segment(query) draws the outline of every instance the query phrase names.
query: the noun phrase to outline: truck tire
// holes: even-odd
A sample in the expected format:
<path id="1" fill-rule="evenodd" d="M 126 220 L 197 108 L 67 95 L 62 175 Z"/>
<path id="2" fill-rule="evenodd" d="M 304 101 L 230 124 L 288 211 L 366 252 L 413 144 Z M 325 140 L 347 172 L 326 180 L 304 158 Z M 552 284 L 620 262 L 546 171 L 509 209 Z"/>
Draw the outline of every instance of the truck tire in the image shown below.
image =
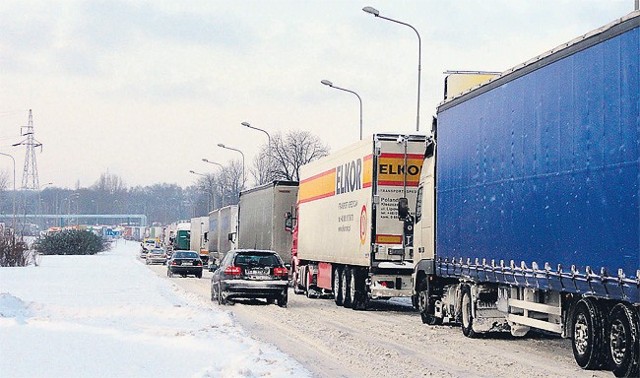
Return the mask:
<path id="1" fill-rule="evenodd" d="M 602 311 L 595 300 L 588 298 L 583 298 L 577 302 L 573 311 L 571 333 L 572 347 L 575 360 L 581 368 L 589 370 L 599 369 L 604 365 L 607 358 L 604 316 Z"/>
<path id="2" fill-rule="evenodd" d="M 341 276 L 342 270 L 340 267 L 336 267 L 333 272 L 333 288 L 334 300 L 337 306 L 342 306 L 343 304 L 342 290 L 341 283 Z"/>
<path id="3" fill-rule="evenodd" d="M 367 310 L 368 301 L 363 274 L 363 272 L 357 269 L 351 269 L 351 277 L 350 284 L 352 303 L 352 309 L 357 310 Z"/>
<path id="4" fill-rule="evenodd" d="M 616 377 L 635 377 L 640 376 L 640 350 L 639 343 L 640 335 L 638 313 L 634 309 L 627 305 L 620 303 L 615 305 L 609 314 L 609 321 L 607 334 L 609 343 L 610 367 Z"/>
<path id="5" fill-rule="evenodd" d="M 341 290 L 343 301 L 343 306 L 346 308 L 351 308 L 352 304 L 351 290 L 350 289 L 351 270 L 349 267 L 345 266 L 342 271 L 341 278 Z"/>
<path id="6" fill-rule="evenodd" d="M 433 313 L 433 307 L 430 301 L 430 293 L 427 279 L 425 277 L 418 285 L 418 290 L 416 304 L 422 320 L 423 324 L 432 325 L 438 325 L 442 324 L 442 318 L 436 317 Z"/>
<path id="7" fill-rule="evenodd" d="M 299 268 L 294 271 L 293 280 L 293 290 L 294 294 L 299 295 L 303 294 L 305 293 L 304 286 L 300 284 L 300 272 L 302 268 Z"/>
<path id="8" fill-rule="evenodd" d="M 478 335 L 473 329 L 473 308 L 474 304 L 472 299 L 470 287 L 466 285 L 462 287 L 461 311 L 461 315 L 462 331 L 464 335 L 469 338 L 474 338 Z"/>

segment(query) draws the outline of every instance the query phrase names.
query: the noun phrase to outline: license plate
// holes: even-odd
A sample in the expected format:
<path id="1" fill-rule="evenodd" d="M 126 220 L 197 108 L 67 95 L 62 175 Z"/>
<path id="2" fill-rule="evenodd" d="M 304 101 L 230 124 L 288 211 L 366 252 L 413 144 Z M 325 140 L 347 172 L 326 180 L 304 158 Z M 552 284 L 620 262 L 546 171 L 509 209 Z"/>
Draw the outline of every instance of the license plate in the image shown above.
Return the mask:
<path id="1" fill-rule="evenodd" d="M 269 269 L 267 268 L 265 269 L 247 269 L 246 271 L 246 275 L 255 276 L 264 276 L 269 274 Z"/>
<path id="2" fill-rule="evenodd" d="M 193 262 L 183 262 L 182 266 L 183 265 L 187 265 L 192 266 L 193 264 Z"/>

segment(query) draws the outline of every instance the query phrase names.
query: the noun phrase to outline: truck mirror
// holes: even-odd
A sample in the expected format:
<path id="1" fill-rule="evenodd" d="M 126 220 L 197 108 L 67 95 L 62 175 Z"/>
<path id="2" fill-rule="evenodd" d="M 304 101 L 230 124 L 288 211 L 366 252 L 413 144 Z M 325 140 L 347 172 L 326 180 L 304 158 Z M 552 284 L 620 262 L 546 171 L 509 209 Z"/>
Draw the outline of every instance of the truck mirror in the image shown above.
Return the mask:
<path id="1" fill-rule="evenodd" d="M 408 199 L 406 198 L 400 198 L 398 201 L 398 216 L 400 220 L 405 220 L 409 215 L 409 208 Z"/>
<path id="2" fill-rule="evenodd" d="M 292 218 L 286 218 L 285 220 L 284 227 L 286 231 L 291 232 L 293 228 L 293 223 Z"/>

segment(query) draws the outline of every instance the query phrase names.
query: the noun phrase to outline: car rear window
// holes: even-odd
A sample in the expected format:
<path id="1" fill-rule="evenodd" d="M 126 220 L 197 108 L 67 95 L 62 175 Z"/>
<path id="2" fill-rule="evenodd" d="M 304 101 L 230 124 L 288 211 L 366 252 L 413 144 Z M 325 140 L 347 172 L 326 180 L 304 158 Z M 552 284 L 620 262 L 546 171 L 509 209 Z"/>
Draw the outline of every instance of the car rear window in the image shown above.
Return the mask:
<path id="1" fill-rule="evenodd" d="M 280 262 L 277 256 L 272 254 L 268 254 L 246 253 L 238 254 L 235 259 L 234 265 L 241 266 L 261 266 L 270 267 L 279 266 Z"/>
<path id="2" fill-rule="evenodd" d="M 197 258 L 198 256 L 196 253 L 192 252 L 176 252 L 175 255 L 176 258 Z"/>

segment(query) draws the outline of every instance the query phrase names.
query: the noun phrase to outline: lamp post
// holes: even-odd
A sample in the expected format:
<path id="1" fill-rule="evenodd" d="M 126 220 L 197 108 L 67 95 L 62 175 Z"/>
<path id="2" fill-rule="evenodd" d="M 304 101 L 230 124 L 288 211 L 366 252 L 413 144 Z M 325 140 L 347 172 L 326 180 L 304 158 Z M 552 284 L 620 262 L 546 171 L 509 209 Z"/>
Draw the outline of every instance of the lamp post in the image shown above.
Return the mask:
<path id="1" fill-rule="evenodd" d="M 206 158 L 202 158 L 203 162 L 218 166 L 221 170 L 225 170 L 224 169 L 223 165 L 214 161 L 211 161 Z M 219 176 L 216 180 L 217 185 L 220 189 L 222 202 L 222 206 L 224 206 L 224 198 L 223 189 L 220 185 L 220 180 L 221 176 Z M 213 205 L 214 209 L 217 209 L 216 199 L 216 195 L 214 192 L 213 197 Z"/>
<path id="2" fill-rule="evenodd" d="M 358 99 L 359 101 L 360 123 L 360 133 L 359 135 L 361 141 L 362 139 L 363 130 L 362 123 L 362 101 L 360 96 L 354 91 L 344 88 L 339 87 L 334 85 L 331 81 L 327 80 L 321 80 L 321 84 L 340 90 L 354 94 Z"/>
<path id="3" fill-rule="evenodd" d="M 41 201 L 42 201 L 41 197 L 41 193 L 45 187 L 49 186 L 53 184 L 53 182 L 50 182 L 46 183 L 39 188 L 38 194 L 37 213 L 38 218 L 39 218 L 41 212 Z M 39 219 L 38 220 L 38 221 L 42 221 Z M 36 222 L 39 223 L 41 222 Z"/>
<path id="4" fill-rule="evenodd" d="M 210 193 L 204 192 L 208 194 L 208 198 L 207 215 L 211 210 L 211 201 L 212 193 Z M 188 171 L 192 174 L 204 177 L 205 177 L 208 181 L 209 177 L 208 175 L 193 171 L 193 170 Z M 215 199 L 214 197 L 214 201 L 215 203 Z M 214 206 L 215 208 L 215 204 L 214 202 Z"/>
<path id="5" fill-rule="evenodd" d="M 418 38 L 418 77 L 417 100 L 417 108 L 416 127 L 416 131 L 419 131 L 420 104 L 420 89 L 421 67 L 421 38 L 416 28 L 411 25 L 407 23 L 386 17 L 380 15 L 378 10 L 369 6 L 365 6 L 362 10 L 367 13 L 374 15 L 376 17 L 390 21 L 396 23 L 410 27 L 416 34 Z"/>
<path id="6" fill-rule="evenodd" d="M 241 122 L 241 125 L 255 130 L 260 131 L 266 134 L 268 138 L 268 149 L 269 147 L 268 162 L 269 166 L 268 173 L 268 179 L 271 180 L 272 164 L 272 149 L 271 138 L 270 134 L 266 131 L 260 128 L 250 125 L 250 123 L 246 122 Z"/>
<path id="7" fill-rule="evenodd" d="M 244 165 L 245 167 L 245 157 L 243 153 L 243 152 L 238 149 L 228 146 L 224 145 L 226 144 L 219 143 L 218 146 L 219 147 L 226 149 L 232 150 L 238 152 L 242 155 L 242 186 L 244 186 L 245 180 L 245 170 Z"/>
<path id="8" fill-rule="evenodd" d="M 15 199 L 16 195 L 15 178 L 15 160 L 13 156 L 5 153 L 0 152 L 0 155 L 6 156 L 12 159 L 13 165 L 13 187 L 12 200 L 13 204 L 12 217 L 12 224 L 13 234 L 15 238 L 15 220 L 16 210 Z"/>
<path id="9" fill-rule="evenodd" d="M 208 160 L 207 158 L 203 158 L 202 161 L 210 164 L 216 165 L 220 167 L 221 169 L 225 168 L 222 166 L 222 164 L 212 161 Z"/>

